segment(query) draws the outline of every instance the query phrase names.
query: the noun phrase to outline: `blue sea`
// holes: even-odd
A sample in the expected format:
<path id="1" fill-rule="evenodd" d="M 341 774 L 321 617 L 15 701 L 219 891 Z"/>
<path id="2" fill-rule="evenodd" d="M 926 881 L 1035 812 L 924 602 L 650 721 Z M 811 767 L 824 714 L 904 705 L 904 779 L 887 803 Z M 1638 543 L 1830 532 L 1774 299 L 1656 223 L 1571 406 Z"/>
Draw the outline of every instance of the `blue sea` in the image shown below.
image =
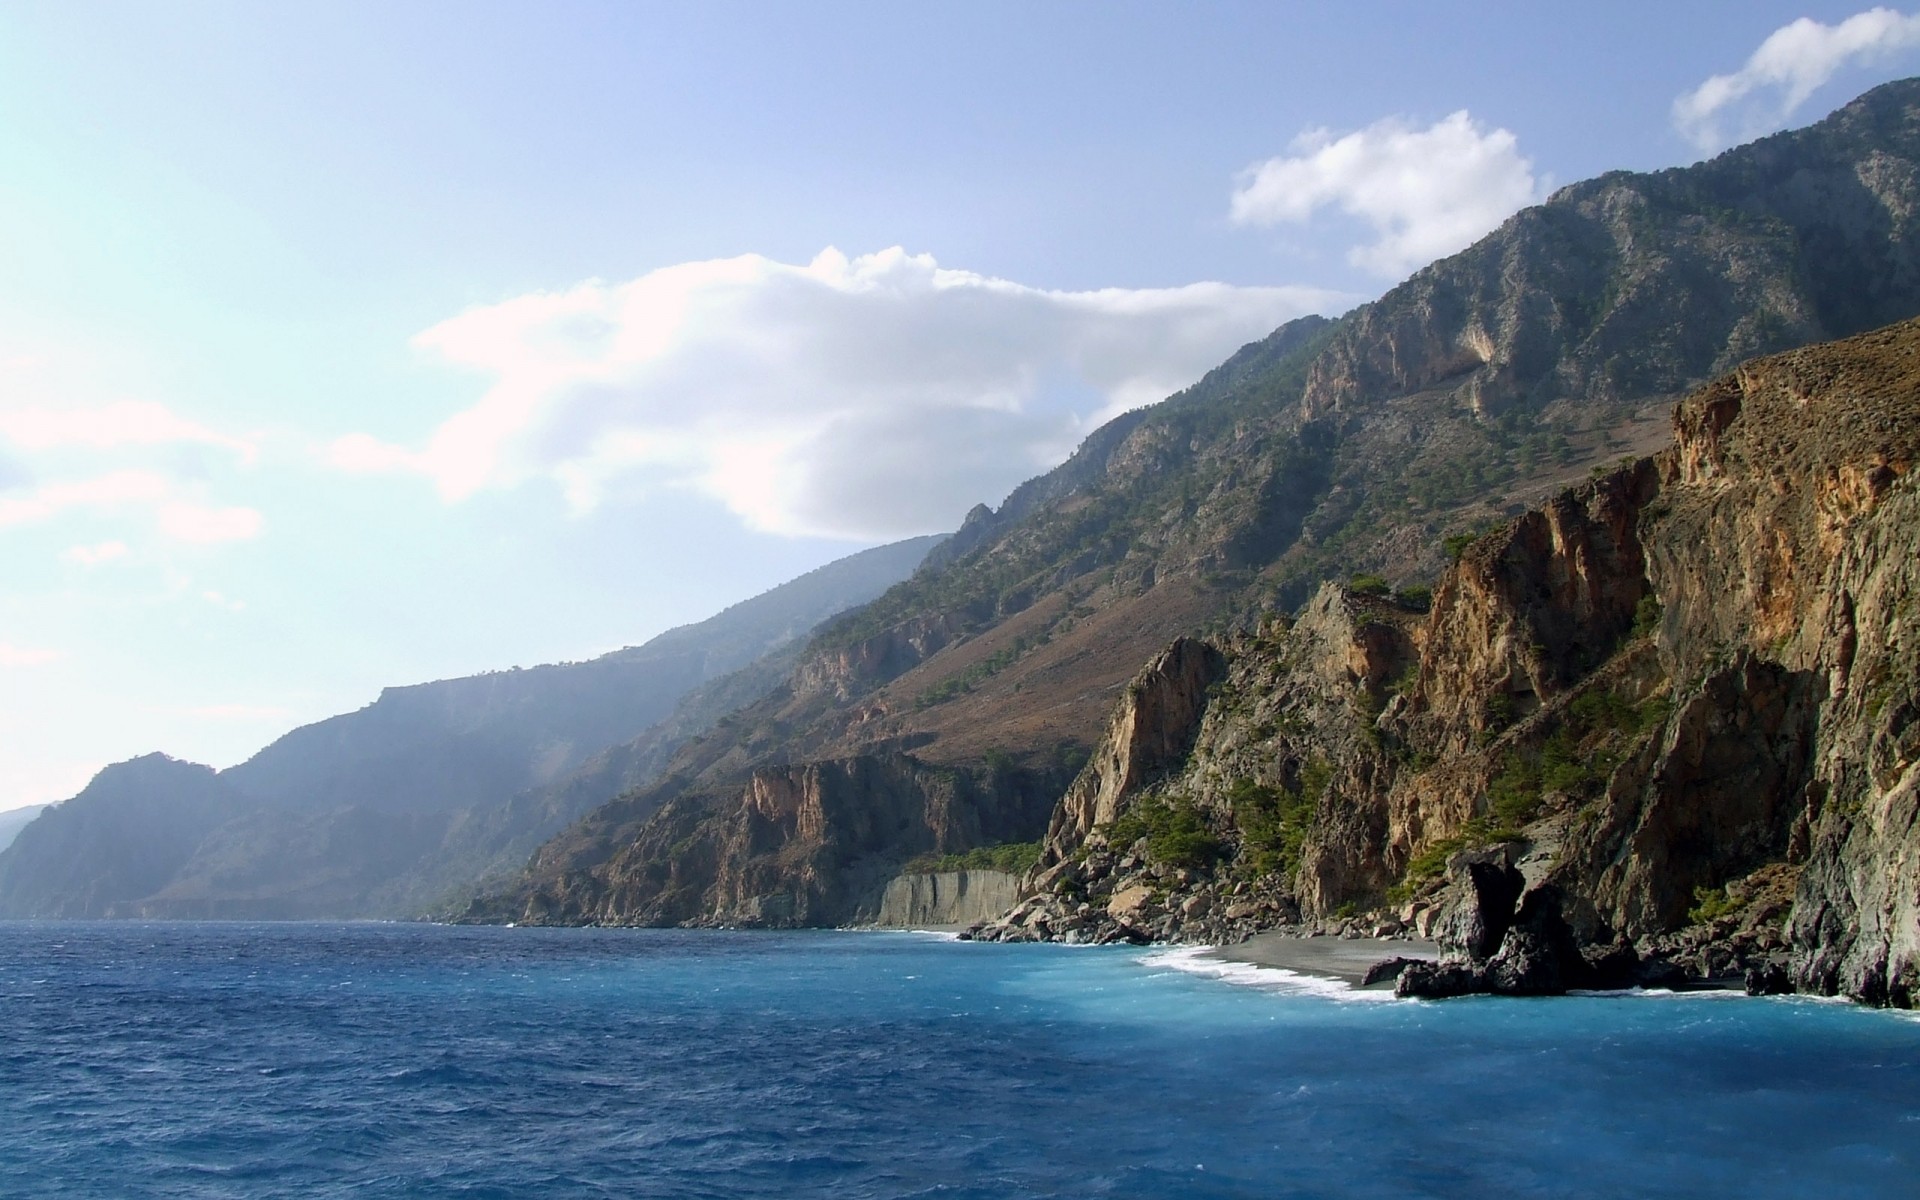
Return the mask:
<path id="1" fill-rule="evenodd" d="M 0 924 L 0 1194 L 9 1197 L 911 1197 L 1914 1196 L 1920 1193 L 1920 1024 L 1910 1016 L 1809 1000 L 1677 995 L 1392 1002 L 1247 969 L 1220 971 L 1189 951 L 969 944 L 909 933 L 741 933 L 459 928 L 399 924 Z"/>

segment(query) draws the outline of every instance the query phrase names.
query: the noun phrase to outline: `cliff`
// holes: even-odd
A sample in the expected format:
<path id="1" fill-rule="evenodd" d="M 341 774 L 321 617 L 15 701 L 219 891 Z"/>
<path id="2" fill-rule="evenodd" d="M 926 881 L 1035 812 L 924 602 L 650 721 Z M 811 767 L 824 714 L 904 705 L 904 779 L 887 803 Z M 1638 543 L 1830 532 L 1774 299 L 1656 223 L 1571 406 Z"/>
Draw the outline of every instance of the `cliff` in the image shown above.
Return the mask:
<path id="1" fill-rule="evenodd" d="M 871 923 L 903 857 L 939 855 L 1012 840 L 1042 820 L 1058 790 L 1049 779 L 1008 767 L 969 772 L 930 766 L 904 755 L 866 756 L 760 768 L 729 794 L 680 794 L 642 817 L 611 805 L 540 849 L 530 867 L 528 885 L 474 905 L 466 919 L 504 919 L 529 924 L 695 925 L 777 928 Z M 611 837 L 598 821 L 616 822 Z"/>
<path id="2" fill-rule="evenodd" d="M 1185 682 L 1178 703 L 1124 696 L 1094 763 L 1127 756 L 1146 720 L 1193 747 L 1176 768 L 1107 793 L 1112 770 L 1088 766 L 1056 811 L 1047 858 L 1027 882 L 1033 897 L 979 935 L 1106 940 L 1117 936 L 1228 939 L 1293 916 L 1384 931 L 1410 926 L 1453 947 L 1458 963 L 1410 970 L 1402 987 L 1421 995 L 1485 989 L 1515 993 L 1748 972 L 1758 988 L 1787 986 L 1909 1006 L 1920 978 L 1920 895 L 1912 866 L 1916 819 L 1916 689 L 1920 687 L 1920 495 L 1910 469 L 1920 448 L 1920 321 L 1863 336 L 1751 362 L 1675 406 L 1671 447 L 1562 494 L 1472 543 L 1434 589 L 1430 610 L 1329 586 L 1297 617 L 1227 641 L 1223 683 Z M 1084 796 L 1108 794 L 1091 821 Z"/>

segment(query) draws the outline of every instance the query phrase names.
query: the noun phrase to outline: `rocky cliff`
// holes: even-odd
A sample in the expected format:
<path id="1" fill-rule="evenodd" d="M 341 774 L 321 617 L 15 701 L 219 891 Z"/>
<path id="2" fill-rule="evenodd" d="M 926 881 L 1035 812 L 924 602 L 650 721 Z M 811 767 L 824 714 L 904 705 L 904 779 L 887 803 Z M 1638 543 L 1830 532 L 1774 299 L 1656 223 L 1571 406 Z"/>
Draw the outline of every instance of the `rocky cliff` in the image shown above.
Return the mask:
<path id="1" fill-rule="evenodd" d="M 939 855 L 1013 840 L 1043 820 L 1058 791 L 1057 781 L 1008 766 L 966 773 L 923 763 L 905 755 L 863 755 L 850 758 L 759 768 L 728 794 L 683 793 L 641 817 L 611 805 L 540 849 L 522 887 L 476 903 L 466 918 L 520 921 L 531 924 L 693 925 L 779 928 L 872 923 L 888 886 L 905 856 Z M 622 822 L 609 831 L 597 822 Z"/>
<path id="2" fill-rule="evenodd" d="M 1920 981 L 1916 697 L 1920 692 L 1920 496 L 1911 467 L 1920 448 L 1920 321 L 1754 362 L 1686 398 L 1674 409 L 1672 447 L 1568 492 L 1474 541 L 1433 591 L 1430 611 L 1329 585 L 1298 617 L 1225 642 L 1223 683 L 1185 682 L 1179 704 L 1123 697 L 1095 764 L 1126 756 L 1151 712 L 1164 742 L 1193 741 L 1177 769 L 1111 791 L 1112 769 L 1088 766 L 1057 810 L 1047 858 L 1028 881 L 1033 896 L 981 937 L 1232 937 L 1293 916 L 1391 930 L 1411 925 L 1453 947 L 1457 963 L 1407 972 L 1408 992 L 1532 991 L 1749 972 L 1760 988 L 1788 985 L 1908 1006 Z M 1086 795 L 1106 796 L 1089 821 Z"/>
<path id="3" fill-rule="evenodd" d="M 1488 788 L 1516 796 L 1536 774 L 1569 779 L 1561 757 L 1629 755 L 1660 706 L 1694 702 L 1664 650 L 1633 667 L 1617 657 L 1655 606 L 1667 576 L 1640 571 L 1644 514 L 1678 465 L 1611 469 L 1666 444 L 1672 400 L 1746 358 L 1920 314 L 1920 82 L 1881 87 L 1813 127 L 1768 138 L 1693 167 L 1649 174 L 1616 173 L 1570 187 L 1341 319 L 1306 318 L 1241 351 L 1191 389 L 1097 430 L 1064 466 L 1018 489 L 997 511 L 982 506 L 916 577 L 822 628 L 786 682 L 677 755 L 661 785 L 633 794 L 568 835 L 566 855 L 542 855 L 529 878 L 474 910 L 506 913 L 569 870 L 578 914 L 604 911 L 587 880 L 615 859 L 631 866 L 640 840 L 667 857 L 687 839 L 720 847 L 756 771 L 876 756 L 967 773 L 1004 761 L 1035 776 L 1067 776 L 1098 745 L 1103 761 L 1053 822 L 1053 868 L 1072 828 L 1098 822 L 1142 754 L 1103 739 L 1140 666 L 1181 636 L 1210 631 L 1230 657 L 1264 637 L 1283 655 L 1319 664 L 1310 678 L 1243 655 L 1213 687 L 1194 751 L 1231 786 L 1261 834 L 1263 861 L 1288 864 L 1285 890 L 1263 877 L 1208 912 L 1330 912 L 1424 879 L 1436 848 L 1483 818 Z M 1165 838 L 1200 845 L 1206 835 L 1179 804 L 1156 819 Z M 1366 595 L 1321 594 L 1293 632 L 1276 617 L 1359 572 Z M 1217 729 L 1220 693 L 1272 725 Z M 1344 798 L 1323 824 L 1299 819 L 1326 794 Z M 1702 733 L 1700 771 L 1711 771 L 1719 735 Z M 900 862 L 917 852 L 905 838 L 874 853 Z M 651 813 L 681 829 L 665 840 L 644 829 Z M 1604 666 L 1615 690 L 1579 701 Z M 1492 529 L 1472 548 L 1454 571 L 1450 551 Z M 1008 835 L 1025 842 L 1048 832 L 1040 823 Z M 1675 905 L 1640 888 L 1631 904 Z M 640 906 L 649 921 L 681 910 Z"/>

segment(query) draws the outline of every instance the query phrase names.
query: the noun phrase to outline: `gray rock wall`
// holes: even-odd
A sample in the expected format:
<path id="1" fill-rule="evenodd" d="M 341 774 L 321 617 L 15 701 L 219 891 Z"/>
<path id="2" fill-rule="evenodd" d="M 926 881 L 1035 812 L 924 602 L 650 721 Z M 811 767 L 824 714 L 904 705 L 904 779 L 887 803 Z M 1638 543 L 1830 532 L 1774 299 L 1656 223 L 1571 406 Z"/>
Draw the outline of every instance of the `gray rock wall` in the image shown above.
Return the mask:
<path id="1" fill-rule="evenodd" d="M 1013 907 L 1020 900 L 1019 876 L 996 870 L 965 870 L 961 871 L 900 875 L 887 884 L 874 924 L 881 927 L 918 928 L 945 925 L 965 925 L 995 917 Z"/>

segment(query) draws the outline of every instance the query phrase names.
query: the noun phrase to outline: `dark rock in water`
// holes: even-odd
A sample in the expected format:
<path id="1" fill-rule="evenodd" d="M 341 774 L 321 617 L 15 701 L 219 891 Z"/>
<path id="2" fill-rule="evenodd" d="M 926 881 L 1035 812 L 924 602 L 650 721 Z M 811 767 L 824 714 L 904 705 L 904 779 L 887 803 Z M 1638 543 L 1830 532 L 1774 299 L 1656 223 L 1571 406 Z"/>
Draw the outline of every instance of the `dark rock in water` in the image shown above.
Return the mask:
<path id="1" fill-rule="evenodd" d="M 1764 996 L 1792 994 L 1795 990 L 1791 976 L 1784 964 L 1775 960 L 1751 965 L 1744 974 L 1745 992 L 1750 996 Z"/>
<path id="2" fill-rule="evenodd" d="M 1439 962 L 1416 962 L 1408 964 L 1400 973 L 1396 982 L 1395 996 L 1405 998 L 1441 999 L 1488 992 L 1489 987 L 1484 973 L 1470 963 L 1459 960 L 1446 960 Z"/>
<path id="3" fill-rule="evenodd" d="M 1566 987 L 1559 952 L 1548 935 L 1526 927 L 1516 927 L 1507 934 L 1498 953 L 1485 967 L 1485 976 L 1489 989 L 1498 994 L 1518 996 L 1555 995 L 1565 993 Z"/>
<path id="4" fill-rule="evenodd" d="M 1367 969 L 1362 978 L 1362 986 L 1371 986 L 1379 983 L 1398 979 L 1407 968 L 1429 961 L 1401 956 L 1397 956 L 1374 964 Z"/>
<path id="5" fill-rule="evenodd" d="M 1693 977 L 1683 968 L 1670 960 L 1660 959 L 1642 961 L 1636 973 L 1636 982 L 1643 988 L 1667 988 L 1674 989 L 1686 987 L 1693 982 Z"/>
<path id="6" fill-rule="evenodd" d="M 1622 940 L 1609 945 L 1588 945 L 1580 949 L 1581 965 L 1577 986 L 1589 989 L 1624 989 L 1636 985 L 1641 959 L 1630 942 Z"/>

